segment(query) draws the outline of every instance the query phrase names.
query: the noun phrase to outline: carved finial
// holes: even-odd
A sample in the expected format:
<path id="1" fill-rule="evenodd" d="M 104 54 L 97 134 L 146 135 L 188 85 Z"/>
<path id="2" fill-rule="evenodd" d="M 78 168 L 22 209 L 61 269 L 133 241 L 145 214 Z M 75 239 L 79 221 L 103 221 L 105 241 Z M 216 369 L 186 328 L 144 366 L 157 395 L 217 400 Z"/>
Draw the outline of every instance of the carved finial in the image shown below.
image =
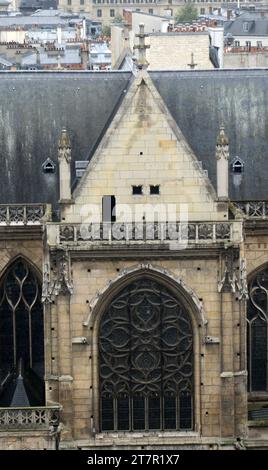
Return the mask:
<path id="1" fill-rule="evenodd" d="M 197 65 L 198 64 L 194 62 L 194 53 L 191 53 L 191 62 L 187 65 L 191 68 L 189 69 L 195 69 L 195 68 Z"/>
<path id="2" fill-rule="evenodd" d="M 219 135 L 218 133 L 216 144 L 216 149 L 217 171 L 217 194 L 219 200 L 228 200 L 228 196 L 229 192 L 228 189 L 229 183 L 228 185 L 229 173 L 229 140 L 225 133 L 223 124 L 221 125 Z"/>
<path id="3" fill-rule="evenodd" d="M 61 132 L 60 138 L 59 139 L 59 143 L 58 145 L 59 149 L 71 149 L 71 144 L 69 136 L 67 131 L 64 127 Z"/>
<path id="4" fill-rule="evenodd" d="M 225 133 L 225 130 L 223 124 L 221 124 L 220 129 L 220 131 L 217 138 L 217 145 L 221 146 L 225 146 L 229 145 L 229 140 Z"/>
<path id="5" fill-rule="evenodd" d="M 66 129 L 62 129 L 58 145 L 59 174 L 60 180 L 60 202 L 62 203 L 64 202 L 69 203 L 71 199 L 71 144 L 69 136 Z"/>
<path id="6" fill-rule="evenodd" d="M 143 69 L 148 67 L 148 63 L 146 57 L 146 49 L 150 48 L 150 46 L 149 45 L 145 45 L 145 38 L 149 35 L 144 33 L 144 24 L 140 22 L 139 27 L 139 33 L 135 35 L 135 36 L 139 38 L 139 43 L 138 45 L 134 45 L 134 49 L 138 49 L 138 59 L 137 64 L 139 69 Z"/>

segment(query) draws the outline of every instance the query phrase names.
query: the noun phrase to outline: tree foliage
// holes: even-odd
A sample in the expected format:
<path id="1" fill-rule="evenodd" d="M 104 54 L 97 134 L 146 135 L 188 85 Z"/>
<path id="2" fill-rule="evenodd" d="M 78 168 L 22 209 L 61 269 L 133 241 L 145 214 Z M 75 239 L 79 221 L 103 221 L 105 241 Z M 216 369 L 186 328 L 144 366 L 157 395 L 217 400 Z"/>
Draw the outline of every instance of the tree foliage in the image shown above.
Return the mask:
<path id="1" fill-rule="evenodd" d="M 190 23 L 198 19 L 198 12 L 197 8 L 193 5 L 191 4 L 187 4 L 179 10 L 177 12 L 175 16 L 175 22 L 178 23 Z"/>
<path id="2" fill-rule="evenodd" d="M 102 28 L 102 35 L 106 37 L 111 37 L 111 27 L 108 25 L 103 25 Z"/>
<path id="3" fill-rule="evenodd" d="M 123 23 L 123 17 L 119 14 L 117 14 L 114 18 L 112 22 L 113 23 L 117 24 L 119 23 Z"/>

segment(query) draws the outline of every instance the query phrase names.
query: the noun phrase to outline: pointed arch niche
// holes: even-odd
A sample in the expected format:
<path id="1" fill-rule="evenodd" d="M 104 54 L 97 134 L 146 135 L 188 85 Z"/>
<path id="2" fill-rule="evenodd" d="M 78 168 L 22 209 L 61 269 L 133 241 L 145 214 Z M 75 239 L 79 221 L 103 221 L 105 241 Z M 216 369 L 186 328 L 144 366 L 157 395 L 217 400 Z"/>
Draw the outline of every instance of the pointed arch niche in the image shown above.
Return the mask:
<path id="1" fill-rule="evenodd" d="M 23 257 L 18 256 L 5 268 L 0 280 L 0 379 L 2 386 L 0 392 L 0 406 L 14 406 L 14 397 L 17 393 L 19 397 L 16 405 L 21 406 L 25 405 L 38 406 L 44 404 L 44 326 L 43 309 L 41 301 L 41 288 L 40 275 L 37 269 Z M 18 378 L 22 381 L 23 385 L 19 385 Z M 19 390 L 24 390 L 20 394 Z"/>
<path id="2" fill-rule="evenodd" d="M 248 372 L 248 392 L 264 392 L 268 393 L 268 264 L 266 263 L 253 272 L 249 279 L 249 284 L 248 288 L 249 292 L 249 296 L 247 310 L 247 350 Z"/>
<path id="3" fill-rule="evenodd" d="M 93 387 L 94 426 L 97 432 L 120 431 L 126 432 L 147 431 L 195 431 L 199 429 L 200 373 L 199 361 L 201 332 L 205 324 L 203 314 L 198 309 L 192 297 L 174 280 L 156 270 L 141 268 L 123 277 L 101 295 L 92 312 L 90 324 L 92 333 Z"/>

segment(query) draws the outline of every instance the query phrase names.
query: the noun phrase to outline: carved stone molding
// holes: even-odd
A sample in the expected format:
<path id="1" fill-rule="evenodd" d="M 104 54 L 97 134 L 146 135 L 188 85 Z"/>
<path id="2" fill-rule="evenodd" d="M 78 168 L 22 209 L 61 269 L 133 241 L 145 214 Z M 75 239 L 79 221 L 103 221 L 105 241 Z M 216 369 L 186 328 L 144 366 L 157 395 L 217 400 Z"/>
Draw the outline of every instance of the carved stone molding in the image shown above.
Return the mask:
<path id="1" fill-rule="evenodd" d="M 224 259 L 223 266 L 220 279 L 218 283 L 218 292 L 230 292 L 238 294 L 239 301 L 240 300 L 248 298 L 247 274 L 246 263 L 246 258 L 237 258 L 236 250 L 229 249 L 226 253 Z"/>
<path id="2" fill-rule="evenodd" d="M 61 294 L 65 295 L 73 293 L 73 287 L 71 266 L 70 257 L 68 252 L 58 252 L 54 260 L 54 266 L 56 267 L 51 267 L 49 257 L 44 264 L 43 277 L 43 286 L 42 301 L 45 302 L 51 303 L 55 298 Z"/>
<path id="3" fill-rule="evenodd" d="M 168 270 L 164 268 L 154 265 L 150 263 L 142 263 L 137 265 L 122 269 L 114 279 L 108 281 L 105 287 L 101 290 L 96 292 L 96 294 L 91 300 L 89 304 L 89 312 L 87 317 L 83 323 L 83 326 L 88 327 L 90 323 L 91 315 L 100 297 L 105 294 L 108 289 L 115 284 L 121 279 L 126 276 L 133 273 L 145 270 L 161 274 L 174 281 L 187 293 L 194 303 L 199 313 L 200 318 L 202 326 L 207 326 L 207 321 L 204 310 L 203 305 L 194 291 L 186 285 L 182 279 L 176 276 Z"/>

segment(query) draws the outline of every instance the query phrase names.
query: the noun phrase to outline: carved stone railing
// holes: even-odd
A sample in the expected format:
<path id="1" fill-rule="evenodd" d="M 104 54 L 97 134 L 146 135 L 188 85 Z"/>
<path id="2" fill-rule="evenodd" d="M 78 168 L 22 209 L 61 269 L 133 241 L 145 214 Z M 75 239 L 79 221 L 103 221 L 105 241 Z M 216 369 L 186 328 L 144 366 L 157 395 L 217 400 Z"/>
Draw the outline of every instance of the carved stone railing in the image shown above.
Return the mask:
<path id="1" fill-rule="evenodd" d="M 232 203 L 237 210 L 246 218 L 251 219 L 267 219 L 268 217 L 268 201 L 234 201 Z"/>
<path id="2" fill-rule="evenodd" d="M 118 222 L 114 223 L 98 224 L 93 223 L 83 224 L 49 224 L 48 229 L 48 238 L 50 246 L 57 245 L 81 245 L 91 243 L 103 243 L 107 244 L 111 243 L 138 244 L 150 242 L 166 243 L 177 242 L 192 244 L 200 244 L 207 243 L 211 244 L 238 241 L 236 242 L 241 242 L 242 232 L 241 222 L 235 221 L 229 222 L 206 222 L 172 223 L 168 222 L 152 223 L 122 223 Z"/>
<path id="3" fill-rule="evenodd" d="M 59 423 L 60 413 L 60 407 L 34 407 L 16 408 L 10 407 L 8 408 L 0 408 L 0 432 L 5 431 L 36 430 L 48 430 L 52 427 L 57 427 Z"/>
<path id="4" fill-rule="evenodd" d="M 0 226 L 21 225 L 33 225 L 40 224 L 41 219 L 49 212 L 49 205 L 41 204 L 31 204 L 19 205 L 14 204 L 10 205 L 0 205 Z"/>

